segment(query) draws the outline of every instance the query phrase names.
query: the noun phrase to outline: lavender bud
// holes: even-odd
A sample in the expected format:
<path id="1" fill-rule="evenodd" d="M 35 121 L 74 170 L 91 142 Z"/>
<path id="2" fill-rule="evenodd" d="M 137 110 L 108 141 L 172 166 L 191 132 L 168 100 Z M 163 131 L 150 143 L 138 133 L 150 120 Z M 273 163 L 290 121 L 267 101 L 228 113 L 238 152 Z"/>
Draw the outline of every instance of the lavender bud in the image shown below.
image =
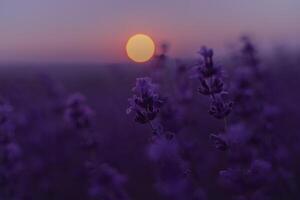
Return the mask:
<path id="1" fill-rule="evenodd" d="M 209 114 L 213 115 L 215 118 L 219 119 L 223 119 L 229 115 L 232 110 L 233 106 L 233 102 L 226 102 L 221 98 L 216 97 L 212 102 L 210 107 Z"/>
<path id="2" fill-rule="evenodd" d="M 129 114 L 132 112 L 136 113 L 135 114 L 135 121 L 142 124 L 148 123 L 156 118 L 159 112 L 165 101 L 163 98 L 161 98 L 157 91 L 157 85 L 153 84 L 151 79 L 147 77 L 143 78 L 138 78 L 136 81 L 136 85 L 133 89 L 134 94 L 132 98 L 129 98 L 129 106 L 126 112 Z"/>

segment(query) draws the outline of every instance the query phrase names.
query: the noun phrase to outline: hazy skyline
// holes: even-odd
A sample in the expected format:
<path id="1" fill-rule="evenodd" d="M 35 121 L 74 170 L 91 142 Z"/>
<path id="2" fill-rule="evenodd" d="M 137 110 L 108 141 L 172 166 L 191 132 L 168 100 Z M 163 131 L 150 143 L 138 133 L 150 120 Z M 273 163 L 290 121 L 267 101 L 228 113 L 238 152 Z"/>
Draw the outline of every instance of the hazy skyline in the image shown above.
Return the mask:
<path id="1" fill-rule="evenodd" d="M 82 61 L 113 62 L 126 61 L 124 46 L 129 36 L 136 33 L 145 33 L 150 35 L 156 42 L 167 41 L 172 44 L 172 55 L 184 57 L 195 52 L 200 45 L 205 44 L 218 48 L 235 39 L 242 33 L 250 33 L 266 43 L 286 40 L 290 43 L 300 44 L 300 11 L 300 0 L 228 0 L 224 1 L 216 0 L 105 0 L 0 0 L 0 62 L 13 61 Z"/>

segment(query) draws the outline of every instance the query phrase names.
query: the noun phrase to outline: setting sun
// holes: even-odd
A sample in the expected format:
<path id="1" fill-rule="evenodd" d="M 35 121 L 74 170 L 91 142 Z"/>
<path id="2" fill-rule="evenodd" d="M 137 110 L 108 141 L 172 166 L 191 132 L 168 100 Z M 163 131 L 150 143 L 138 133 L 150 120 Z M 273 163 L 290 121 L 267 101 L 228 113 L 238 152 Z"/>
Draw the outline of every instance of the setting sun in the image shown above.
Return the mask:
<path id="1" fill-rule="evenodd" d="M 137 34 L 133 36 L 129 38 L 129 39 L 126 46 L 126 51 L 129 58 L 136 62 L 145 62 L 151 59 L 154 54 L 155 50 L 155 45 L 153 41 L 149 36 L 142 34 Z"/>

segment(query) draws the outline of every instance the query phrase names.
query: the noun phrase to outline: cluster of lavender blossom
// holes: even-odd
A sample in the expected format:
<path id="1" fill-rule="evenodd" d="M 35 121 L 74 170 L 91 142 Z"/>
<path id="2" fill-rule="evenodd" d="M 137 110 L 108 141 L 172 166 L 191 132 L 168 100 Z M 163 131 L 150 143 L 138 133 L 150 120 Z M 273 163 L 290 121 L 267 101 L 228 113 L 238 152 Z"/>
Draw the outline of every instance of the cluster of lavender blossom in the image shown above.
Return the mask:
<path id="1" fill-rule="evenodd" d="M 198 86 L 198 91 L 201 95 L 209 97 L 209 109 L 208 113 L 218 120 L 222 120 L 223 128 L 219 129 L 217 134 L 211 134 L 202 131 L 202 134 L 208 134 L 216 149 L 222 151 L 221 163 L 226 162 L 217 171 L 217 178 L 215 182 L 229 199 L 248 200 L 289 199 L 295 198 L 295 181 L 290 170 L 290 164 L 282 163 L 288 156 L 288 148 L 277 141 L 273 131 L 274 120 L 279 114 L 279 108 L 269 103 L 264 94 L 268 83 L 262 79 L 267 76 L 261 63 L 256 49 L 249 37 L 242 37 L 241 41 L 242 45 L 238 61 L 233 63 L 240 66 L 229 71 L 230 78 L 225 84 L 224 69 L 215 63 L 213 50 L 203 46 L 199 52 L 202 58 L 195 66 L 185 71 L 186 65 L 180 64 L 178 68 L 182 72 L 191 70 L 193 74 L 200 82 Z M 134 95 L 129 101 L 128 115 L 132 111 L 135 115 L 135 121 L 142 124 L 149 123 L 156 137 L 148 144 L 148 156 L 156 165 L 156 181 L 155 186 L 158 192 L 171 199 L 210 199 L 205 192 L 205 185 L 201 180 L 204 176 L 199 173 L 204 167 L 199 165 L 210 165 L 194 159 L 204 154 L 200 146 L 195 145 L 195 138 L 188 138 L 179 134 L 189 134 L 179 130 L 189 127 L 186 114 L 189 110 L 189 103 L 193 100 L 190 91 L 194 88 L 190 83 L 188 73 L 184 74 L 183 78 L 179 79 L 175 76 L 174 80 L 170 81 L 173 86 L 166 86 L 161 77 L 168 78 L 162 74 L 167 61 L 166 50 L 162 55 L 157 57 L 159 64 L 164 66 L 157 67 L 154 78 L 159 84 L 153 84 L 151 77 L 138 78 L 133 89 Z M 189 101 L 182 105 L 179 100 L 188 96 Z M 163 92 L 165 97 L 160 96 Z M 177 93 L 173 91 L 182 91 Z"/>
<path id="2" fill-rule="evenodd" d="M 213 50 L 203 47 L 199 52 L 203 58 L 200 63 L 198 68 L 198 78 L 200 82 L 199 92 L 203 95 L 209 96 L 211 100 L 209 112 L 210 116 L 211 115 L 217 119 L 224 120 L 224 129 L 221 134 L 211 134 L 211 138 L 212 138 L 215 144 L 217 149 L 224 150 L 228 150 L 228 143 L 224 139 L 224 134 L 227 130 L 227 116 L 231 113 L 233 106 L 233 102 L 228 99 L 228 93 L 225 89 L 225 87 L 220 67 L 216 66 L 213 59 Z"/>
<path id="3" fill-rule="evenodd" d="M 268 67 L 275 59 L 268 62 L 260 53 L 249 37 L 243 37 L 233 57 L 221 61 L 212 49 L 203 46 L 198 53 L 199 58 L 192 61 L 175 60 L 168 55 L 169 45 L 163 44 L 161 53 L 156 56 L 148 68 L 140 68 L 136 71 L 125 70 L 112 66 L 106 71 L 94 71 L 86 77 L 84 72 L 79 72 L 80 81 L 69 75 L 64 77 L 66 81 L 56 81 L 47 75 L 39 76 L 39 80 L 31 79 L 25 84 L 14 84 L 1 80 L 0 88 L 1 96 L 6 97 L 0 100 L 0 200 L 58 200 L 62 199 L 103 200 L 155 199 L 194 200 L 222 199 L 227 200 L 296 200 L 300 198 L 299 129 L 294 128 L 299 123 L 300 113 L 297 102 L 300 96 L 293 90 L 289 92 L 290 86 L 297 80 L 282 76 L 288 69 L 277 71 Z M 126 100 L 134 78 L 136 82 L 125 114 Z M 276 63 L 284 66 L 284 59 Z M 276 94 L 281 91 L 285 97 Z M 285 86 L 282 82 L 292 83 Z"/>

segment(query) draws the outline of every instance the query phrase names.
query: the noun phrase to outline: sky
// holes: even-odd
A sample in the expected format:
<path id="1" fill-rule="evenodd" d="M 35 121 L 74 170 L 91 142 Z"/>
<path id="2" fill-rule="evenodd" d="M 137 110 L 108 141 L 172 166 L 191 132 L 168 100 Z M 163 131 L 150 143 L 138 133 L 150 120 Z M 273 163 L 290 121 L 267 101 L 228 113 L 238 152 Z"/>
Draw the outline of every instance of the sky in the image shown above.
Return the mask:
<path id="1" fill-rule="evenodd" d="M 150 35 L 156 43 L 167 42 L 171 44 L 171 55 L 181 58 L 188 57 L 193 54 L 204 44 L 219 49 L 238 39 L 241 34 L 251 34 L 261 42 L 268 45 L 278 44 L 282 42 L 292 44 L 300 44 L 300 0 L 295 0 L 0 0 L 0 62 L 46 62 L 50 61 L 57 62 L 63 61 L 78 62 L 126 62 L 125 44 L 129 37 L 136 33 L 144 33 Z"/>

